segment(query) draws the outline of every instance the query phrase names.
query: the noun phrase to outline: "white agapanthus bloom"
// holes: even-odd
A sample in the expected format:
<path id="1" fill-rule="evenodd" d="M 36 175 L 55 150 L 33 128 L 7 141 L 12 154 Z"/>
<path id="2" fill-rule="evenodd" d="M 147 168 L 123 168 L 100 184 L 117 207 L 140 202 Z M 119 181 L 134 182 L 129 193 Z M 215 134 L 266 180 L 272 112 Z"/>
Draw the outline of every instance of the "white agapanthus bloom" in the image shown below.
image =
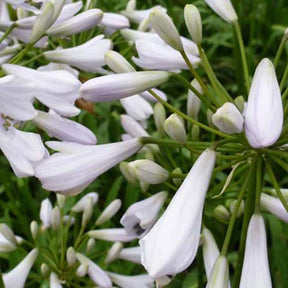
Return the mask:
<path id="1" fill-rule="evenodd" d="M 39 110 L 37 116 L 33 118 L 32 122 L 37 126 L 48 133 L 52 137 L 54 137 L 60 140 L 70 142 L 75 142 L 80 144 L 91 145 L 96 144 L 97 140 L 93 132 L 83 125 L 74 121 L 65 118 L 61 116 L 54 112 L 46 113 Z"/>
<path id="2" fill-rule="evenodd" d="M 40 162 L 36 168 L 36 177 L 38 177 L 42 183 L 44 189 L 70 195 L 78 194 L 100 175 L 127 158 L 131 156 L 141 149 L 142 145 L 139 139 L 136 138 L 129 141 L 98 145 L 85 145 L 69 142 L 48 142 L 47 145 L 51 148 L 59 152 L 54 154 L 49 158 Z"/>
<path id="3" fill-rule="evenodd" d="M 140 246 L 136 246 L 138 247 L 123 248 L 120 252 L 118 256 L 119 259 L 126 260 L 137 264 L 141 264 L 141 250 Z"/>
<path id="4" fill-rule="evenodd" d="M 45 58 L 49 61 L 67 64 L 87 72 L 97 72 L 97 68 L 105 65 L 104 56 L 106 52 L 112 48 L 112 44 L 111 40 L 107 39 L 103 39 L 105 35 L 99 35 L 81 45 L 70 48 L 64 49 L 60 49 L 44 52 Z"/>
<path id="5" fill-rule="evenodd" d="M 185 69 L 185 70 L 189 69 L 183 58 L 180 53 L 169 46 L 165 44 L 158 44 L 151 41 L 143 40 L 136 40 L 135 44 L 139 59 L 133 56 L 132 59 L 136 65 L 142 68 L 156 70 L 169 70 L 171 71 L 181 69 Z M 200 58 L 190 53 L 186 53 L 189 59 L 191 64 L 196 65 L 200 62 Z"/>
<path id="6" fill-rule="evenodd" d="M 52 213 L 53 207 L 51 202 L 48 197 L 41 202 L 40 211 L 40 219 L 42 223 L 44 229 L 45 228 L 49 228 L 51 225 Z"/>
<path id="7" fill-rule="evenodd" d="M 78 115 L 80 111 L 74 104 L 75 100 L 79 97 L 79 90 L 81 83 L 74 75 L 68 72 L 63 70 L 55 71 L 40 71 L 18 65 L 9 64 L 5 64 L 1 66 L 7 74 L 11 74 L 18 78 L 27 83 L 32 82 L 36 86 L 35 97 L 41 102 L 48 107 L 52 109 L 61 115 L 66 116 L 73 116 Z"/>
<path id="8" fill-rule="evenodd" d="M 272 285 L 270 273 L 266 239 L 266 234 L 264 221 L 262 216 L 258 214 L 254 214 L 251 218 L 248 228 L 243 266 L 242 271 L 240 283 L 240 288 L 272 288 Z"/>
<path id="9" fill-rule="evenodd" d="M 245 116 L 245 131 L 248 142 L 254 148 L 264 148 L 273 145 L 278 139 L 282 131 L 283 123 L 283 108 L 280 89 L 273 64 L 269 59 L 265 58 L 258 65 L 255 72 L 249 93 L 247 106 Z"/>
<path id="10" fill-rule="evenodd" d="M 140 238 L 147 234 L 157 220 L 160 211 L 164 204 L 167 197 L 167 192 L 160 192 L 148 198 L 141 201 L 135 203 L 130 206 L 122 217 L 120 221 L 124 228 L 128 234 L 134 235 Z"/>
<path id="11" fill-rule="evenodd" d="M 156 279 L 160 279 L 169 275 L 175 275 L 183 271 L 191 264 L 195 257 L 198 249 L 202 219 L 202 212 L 205 198 L 214 166 L 216 154 L 213 150 L 207 148 L 200 156 L 194 164 L 189 173 L 171 201 L 166 210 L 150 231 L 140 240 L 140 244 L 142 251 L 142 263 L 152 278 Z"/>
<path id="12" fill-rule="evenodd" d="M 87 233 L 88 236 L 96 239 L 105 241 L 114 242 L 130 242 L 136 239 L 136 237 L 135 235 L 131 235 L 126 232 L 125 229 L 119 228 L 112 228 L 110 229 L 104 229 L 92 230 L 88 232 Z"/>
<path id="13" fill-rule="evenodd" d="M 34 249 L 30 251 L 30 252 L 15 268 L 6 274 L 3 274 L 3 281 L 5 285 L 5 288 L 24 288 L 25 283 L 28 275 L 38 255 L 38 249 Z"/>
<path id="14" fill-rule="evenodd" d="M 109 34 L 112 32 L 114 32 L 121 29 L 128 28 L 130 25 L 129 21 L 125 16 L 115 13 L 105 12 L 104 14 L 103 12 L 103 17 L 101 21 L 100 25 L 105 27 L 105 30 L 110 32 Z"/>
<path id="15" fill-rule="evenodd" d="M 96 204 L 99 198 L 98 193 L 94 192 L 90 192 L 85 195 L 71 208 L 71 211 L 76 212 L 83 212 L 85 208 L 86 206 L 87 208 L 87 203 L 91 198 L 94 206 Z"/>
<path id="16" fill-rule="evenodd" d="M 64 287 L 62 286 L 58 277 L 56 273 L 52 272 L 50 275 L 50 279 L 49 277 L 50 283 L 50 288 L 60 288 Z"/>
<path id="17" fill-rule="evenodd" d="M 201 104 L 201 100 L 198 97 L 193 91 L 189 90 L 188 92 L 187 99 L 187 115 L 192 118 L 196 120 L 198 120 L 198 116 L 200 109 Z M 196 79 L 194 79 L 191 81 L 191 85 L 201 94 L 203 94 L 203 90 L 200 85 Z"/>
<path id="18" fill-rule="evenodd" d="M 103 224 L 112 218 L 120 209 L 122 205 L 122 201 L 119 199 L 114 199 L 102 212 L 97 219 L 95 223 L 95 224 L 99 226 Z"/>
<path id="19" fill-rule="evenodd" d="M 114 283 L 121 288 L 136 288 L 134 287 L 141 288 L 150 288 L 154 287 L 154 281 L 146 274 L 134 276 L 130 276 L 122 275 L 116 273 L 108 272 L 109 271 L 106 272 L 111 279 L 113 283 Z"/>

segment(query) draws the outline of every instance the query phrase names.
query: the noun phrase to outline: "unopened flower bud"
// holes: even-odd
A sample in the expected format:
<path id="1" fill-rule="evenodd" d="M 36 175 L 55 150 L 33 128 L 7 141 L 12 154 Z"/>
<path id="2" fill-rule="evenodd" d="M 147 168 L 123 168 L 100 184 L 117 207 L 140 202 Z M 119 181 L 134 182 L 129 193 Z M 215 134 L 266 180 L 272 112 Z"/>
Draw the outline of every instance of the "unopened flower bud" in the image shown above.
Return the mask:
<path id="1" fill-rule="evenodd" d="M 51 218 L 51 224 L 53 229 L 56 230 L 59 228 L 61 220 L 61 215 L 60 208 L 57 206 L 53 208 Z"/>
<path id="2" fill-rule="evenodd" d="M 239 207 L 237 214 L 238 219 L 240 216 L 241 218 L 242 213 L 243 214 L 245 206 L 244 201 L 242 200 Z M 233 200 L 230 205 L 229 209 L 231 213 L 232 214 L 233 214 L 237 200 Z"/>
<path id="3" fill-rule="evenodd" d="M 0 232 L 4 237 L 7 240 L 13 244 L 16 245 L 18 244 L 17 240 L 14 233 L 8 225 L 4 223 L 1 223 L 0 226 Z"/>
<path id="4" fill-rule="evenodd" d="M 220 255 L 216 260 L 211 273 L 209 277 L 208 282 L 206 286 L 206 288 L 224 288 L 228 287 L 229 277 L 229 268 L 227 260 L 225 256 Z"/>
<path id="5" fill-rule="evenodd" d="M 192 118 L 196 120 L 198 119 L 198 115 L 200 110 L 201 102 L 201 101 L 195 93 L 191 90 L 188 91 L 187 100 L 187 115 Z M 203 90 L 199 83 L 196 79 L 195 79 L 191 81 L 191 85 L 201 94 L 203 94 Z"/>
<path id="6" fill-rule="evenodd" d="M 181 185 L 183 179 L 176 177 L 178 178 L 172 178 L 173 183 L 178 186 L 180 186 L 180 183 Z M 174 174 L 182 174 L 182 171 L 180 167 L 175 168 L 172 172 Z"/>
<path id="7" fill-rule="evenodd" d="M 73 266 L 75 264 L 76 260 L 76 253 L 73 247 L 69 247 L 66 252 L 66 259 L 69 267 Z"/>
<path id="8" fill-rule="evenodd" d="M 106 257 L 104 262 L 107 264 L 111 263 L 112 262 L 116 259 L 117 259 L 120 253 L 123 248 L 123 243 L 119 242 L 117 242 L 112 245 L 112 246 L 109 250 Z"/>
<path id="9" fill-rule="evenodd" d="M 38 223 L 34 220 L 34 222 L 33 220 L 30 224 L 30 229 L 32 237 L 34 240 L 36 239 L 39 227 Z"/>
<path id="10" fill-rule="evenodd" d="M 89 265 L 86 265 L 82 264 L 77 268 L 76 273 L 76 275 L 79 277 L 83 277 L 87 274 L 89 267 Z"/>
<path id="11" fill-rule="evenodd" d="M 50 270 L 48 265 L 46 263 L 42 263 L 40 267 L 41 273 L 43 276 L 47 276 Z"/>
<path id="12" fill-rule="evenodd" d="M 240 133 L 243 131 L 244 119 L 240 112 L 239 111 L 234 104 L 227 102 L 217 110 L 215 114 L 213 114 L 212 119 L 213 124 L 221 131 L 226 133 L 229 134 Z"/>
<path id="13" fill-rule="evenodd" d="M 87 252 L 91 251 L 95 245 L 96 243 L 95 239 L 91 238 L 90 238 L 87 243 L 87 247 L 86 248 Z"/>
<path id="14" fill-rule="evenodd" d="M 199 11 L 196 6 L 195 6 L 191 4 L 187 4 L 184 9 L 184 17 L 186 25 L 187 28 L 192 39 L 196 44 L 200 44 L 202 40 L 202 25 L 201 16 Z"/>
<path id="15" fill-rule="evenodd" d="M 155 158 L 153 153 L 149 150 L 145 151 L 145 159 L 152 161 L 155 161 Z"/>
<path id="16" fill-rule="evenodd" d="M 218 205 L 214 210 L 214 216 L 221 221 L 226 222 L 230 220 L 230 217 L 231 215 L 227 208 L 223 205 Z"/>
<path id="17" fill-rule="evenodd" d="M 206 116 L 208 125 L 210 126 L 208 127 L 215 127 L 212 120 L 213 112 L 209 109 L 207 109 Z"/>
<path id="18" fill-rule="evenodd" d="M 85 210 L 87 203 L 91 197 L 94 206 L 97 202 L 99 197 L 97 193 L 95 192 L 91 192 L 85 195 L 73 206 L 71 210 L 74 212 L 83 212 Z"/>
<path id="19" fill-rule="evenodd" d="M 58 206 L 60 207 L 61 210 L 64 206 L 65 204 L 65 202 L 66 197 L 65 196 L 60 194 L 56 194 Z"/>
<path id="20" fill-rule="evenodd" d="M 200 130 L 199 126 L 195 125 L 193 125 L 191 131 L 191 140 L 193 141 L 197 141 L 199 140 Z"/>
<path id="21" fill-rule="evenodd" d="M 109 220 L 118 212 L 121 207 L 122 203 L 120 199 L 115 199 L 109 204 L 101 214 L 96 221 L 95 225 L 101 225 Z"/>
<path id="22" fill-rule="evenodd" d="M 167 118 L 164 123 L 164 129 L 167 134 L 175 141 L 182 144 L 185 144 L 186 140 L 186 132 L 183 119 L 176 114 L 174 113 Z"/>
<path id="23" fill-rule="evenodd" d="M 136 9 L 136 0 L 129 0 L 126 6 L 126 11 L 132 11 Z"/>
<path id="24" fill-rule="evenodd" d="M 160 135 L 164 135 L 164 124 L 166 117 L 166 112 L 164 106 L 160 103 L 156 103 L 154 107 L 154 120 L 156 128 Z"/>
<path id="25" fill-rule="evenodd" d="M 162 39 L 164 41 L 170 46 L 176 50 L 181 51 L 183 51 L 183 45 L 179 34 L 172 20 L 163 9 L 159 8 L 154 8 L 150 14 L 149 19 L 151 25 L 153 29 Z"/>
<path id="26" fill-rule="evenodd" d="M 125 161 L 124 161 L 120 163 L 119 167 L 122 174 L 128 182 L 129 182 L 134 185 L 138 184 L 137 183 L 137 181 L 131 168 L 129 165 L 129 163 Z"/>
<path id="27" fill-rule="evenodd" d="M 135 72 L 135 69 L 120 53 L 110 50 L 105 53 L 105 62 L 108 67 L 115 73 L 124 73 Z"/>
<path id="28" fill-rule="evenodd" d="M 245 100 L 243 96 L 239 96 L 235 98 L 234 103 L 240 112 L 243 113 L 245 105 Z"/>
<path id="29" fill-rule="evenodd" d="M 141 181 L 150 184 L 159 184 L 165 182 L 169 177 L 169 173 L 167 170 L 163 168 L 159 165 L 152 161 L 145 159 L 141 159 L 143 160 L 136 160 L 132 162 L 129 163 L 129 165 L 133 171 L 136 178 Z"/>
<path id="30" fill-rule="evenodd" d="M 146 182 L 140 181 L 140 186 L 142 193 L 146 193 L 150 186 L 150 184 Z"/>
<path id="31" fill-rule="evenodd" d="M 94 205 L 93 200 L 92 198 L 88 198 L 87 202 L 86 203 L 82 217 L 82 224 L 81 222 L 82 227 L 86 227 L 87 224 L 91 218 L 91 217 L 93 213 L 93 207 Z"/>

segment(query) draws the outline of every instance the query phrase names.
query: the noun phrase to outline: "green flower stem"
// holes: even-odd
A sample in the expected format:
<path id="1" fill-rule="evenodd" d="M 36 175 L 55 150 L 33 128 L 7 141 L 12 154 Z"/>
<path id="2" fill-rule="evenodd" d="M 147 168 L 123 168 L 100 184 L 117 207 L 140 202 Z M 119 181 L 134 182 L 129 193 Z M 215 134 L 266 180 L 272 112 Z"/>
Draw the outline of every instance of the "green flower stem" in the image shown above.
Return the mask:
<path id="1" fill-rule="evenodd" d="M 189 59 L 185 51 L 184 50 L 180 52 L 189 69 L 191 73 L 196 79 L 203 90 L 205 95 L 211 100 L 213 100 L 215 98 L 209 91 L 207 87 L 204 83 L 200 76 L 194 68 Z"/>
<path id="2" fill-rule="evenodd" d="M 179 178 L 183 179 L 188 175 L 186 174 L 172 173 L 171 172 L 169 176 L 171 177 L 169 178 Z"/>
<path id="3" fill-rule="evenodd" d="M 175 108 L 171 105 L 165 101 L 160 97 L 152 90 L 148 90 L 152 96 L 154 96 L 160 103 L 166 107 L 171 111 L 177 114 L 186 120 L 192 123 L 209 132 L 222 137 L 227 138 L 232 137 L 222 132 L 205 125 L 191 118 L 182 112 Z"/>
<path id="4" fill-rule="evenodd" d="M 257 155 L 256 168 L 256 184 L 255 207 L 255 211 L 256 213 L 260 213 L 261 209 L 261 205 L 260 202 L 262 187 L 263 177 L 262 168 L 263 162 L 262 157 L 261 155 Z"/>
<path id="5" fill-rule="evenodd" d="M 41 53 L 39 54 L 34 57 L 23 63 L 20 64 L 23 66 L 27 66 L 28 64 L 32 63 L 37 60 L 43 57 L 44 55 L 44 53 Z"/>
<path id="6" fill-rule="evenodd" d="M 234 21 L 233 24 L 238 42 L 240 50 L 242 64 L 244 76 L 245 85 L 247 94 L 248 95 L 250 88 L 250 83 L 248 67 L 247 61 L 243 39 L 240 26 L 238 21 Z"/>
<path id="7" fill-rule="evenodd" d="M 282 160 L 278 157 L 276 157 L 272 155 L 271 154 L 270 159 L 271 159 L 275 162 L 285 170 L 286 170 L 287 173 L 288 171 L 288 164 Z"/>
<path id="8" fill-rule="evenodd" d="M 185 78 L 180 75 L 176 73 L 172 73 L 172 75 L 182 82 L 185 86 L 193 92 L 202 102 L 206 104 L 206 105 L 212 112 L 216 112 L 216 108 L 212 105 L 210 101 L 200 93 L 199 93 L 197 89 L 191 85 L 192 84 L 185 79 Z M 215 96 L 214 98 L 210 100 L 212 101 L 214 105 L 218 105 L 216 101 Z"/>
<path id="9" fill-rule="evenodd" d="M 240 279 L 241 275 L 242 268 L 244 256 L 246 241 L 247 232 L 250 220 L 252 215 L 253 215 L 255 207 L 255 190 L 256 182 L 255 184 L 256 176 L 256 171 L 255 167 L 256 163 L 256 157 L 254 157 L 251 164 L 250 169 L 250 175 L 247 188 L 248 190 L 246 195 L 245 206 L 244 216 L 243 219 L 240 239 L 240 243 L 238 251 L 238 257 L 237 261 L 236 268 L 232 285 L 233 288 L 239 288 Z"/>
<path id="10" fill-rule="evenodd" d="M 284 207 L 287 212 L 288 212 L 288 205 L 281 191 L 278 183 L 272 168 L 270 163 L 268 159 L 267 158 L 266 165 L 267 171 L 273 186 L 276 191 L 277 195 Z"/>
<path id="11" fill-rule="evenodd" d="M 282 37 L 282 38 L 278 49 L 274 60 L 274 64 L 275 70 L 278 65 L 279 61 L 281 57 L 285 46 L 286 40 L 287 40 L 285 36 Z"/>
<path id="12" fill-rule="evenodd" d="M 204 50 L 202 49 L 201 44 L 197 44 L 198 48 L 202 62 L 201 62 L 203 67 L 205 70 L 209 79 L 219 98 L 222 104 L 226 103 L 228 101 L 233 102 L 233 100 L 229 94 L 223 86 L 219 81 L 216 76 L 210 64 L 206 54 Z"/>
<path id="13" fill-rule="evenodd" d="M 282 101 L 283 103 L 286 99 L 288 95 L 288 86 L 283 93 L 282 96 Z M 287 110 L 287 108 L 288 104 L 286 102 L 286 105 L 284 107 L 284 114 L 286 109 Z M 285 112 L 287 113 L 287 111 Z"/>
<path id="14" fill-rule="evenodd" d="M 0 39 L 0 43 L 2 43 L 10 34 L 14 29 L 15 28 L 17 27 L 17 24 L 13 23 L 5 32 L 1 37 Z"/>
<path id="15" fill-rule="evenodd" d="M 26 45 L 26 47 L 13 57 L 9 62 L 9 63 L 14 64 L 18 63 L 25 55 L 34 45 L 36 43 L 30 43 Z"/>
<path id="16" fill-rule="evenodd" d="M 243 198 L 247 187 L 253 171 L 254 169 L 254 164 L 251 164 L 250 168 L 247 174 L 244 178 L 245 179 L 240 191 L 239 194 L 238 198 L 236 202 L 234 211 L 233 212 L 230 220 L 229 223 L 224 242 L 222 247 L 221 254 L 221 255 L 226 256 L 228 252 L 229 245 L 233 230 L 234 224 L 235 224 L 239 208 L 240 208 L 241 202 Z"/>
<path id="17" fill-rule="evenodd" d="M 283 91 L 284 87 L 285 86 L 288 75 L 288 64 L 287 64 L 281 80 L 280 85 L 280 90 Z"/>

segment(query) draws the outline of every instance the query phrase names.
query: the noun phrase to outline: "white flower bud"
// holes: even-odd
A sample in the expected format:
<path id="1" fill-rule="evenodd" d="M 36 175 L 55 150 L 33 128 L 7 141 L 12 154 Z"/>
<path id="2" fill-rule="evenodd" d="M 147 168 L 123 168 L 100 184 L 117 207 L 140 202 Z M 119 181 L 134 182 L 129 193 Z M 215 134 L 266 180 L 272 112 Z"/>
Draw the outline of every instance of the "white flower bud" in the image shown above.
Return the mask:
<path id="1" fill-rule="evenodd" d="M 107 265 L 108 264 L 112 262 L 116 259 L 117 259 L 119 255 L 123 248 L 123 243 L 119 242 L 117 242 L 113 244 L 111 248 L 110 248 L 104 261 Z"/>
<path id="2" fill-rule="evenodd" d="M 193 141 L 197 141 L 199 140 L 200 130 L 199 126 L 195 125 L 192 126 L 191 135 L 191 140 Z"/>
<path id="3" fill-rule="evenodd" d="M 91 217 L 93 213 L 93 207 L 94 205 L 93 200 L 90 196 L 87 200 L 83 213 L 82 217 L 82 221 L 81 223 L 82 227 L 86 227 L 87 224 L 91 218 Z"/>
<path id="4" fill-rule="evenodd" d="M 230 220 L 231 215 L 227 208 L 223 205 L 218 205 L 214 210 L 214 216 L 218 219 L 222 221 L 226 222 Z"/>
<path id="5" fill-rule="evenodd" d="M 34 222 L 33 220 L 30 224 L 30 229 L 32 237 L 34 240 L 36 239 L 39 227 L 38 223 L 34 220 Z"/>
<path id="6" fill-rule="evenodd" d="M 61 220 L 61 215 L 60 208 L 57 206 L 53 208 L 51 216 L 51 225 L 54 230 L 57 230 L 59 228 Z"/>
<path id="7" fill-rule="evenodd" d="M 176 50 L 181 51 L 183 51 L 183 45 L 179 34 L 172 20 L 163 9 L 159 8 L 154 8 L 150 14 L 149 19 L 151 25 L 153 29 L 162 39 L 164 41 L 170 46 Z"/>
<path id="8" fill-rule="evenodd" d="M 57 275 L 55 272 L 52 272 L 50 275 L 50 288 L 63 288 Z"/>
<path id="9" fill-rule="evenodd" d="M 195 6 L 191 4 L 187 4 L 184 9 L 184 17 L 186 25 L 187 28 L 193 41 L 198 44 L 200 44 L 202 40 L 202 25 L 201 16 L 199 11 L 196 6 Z"/>
<path id="10" fill-rule="evenodd" d="M 97 202 L 99 197 L 97 193 L 95 192 L 91 192 L 85 195 L 73 206 L 71 210 L 74 212 L 83 212 L 85 210 L 87 203 L 91 197 L 94 206 Z"/>
<path id="11" fill-rule="evenodd" d="M 172 178 L 173 183 L 178 186 L 180 186 L 182 182 L 183 179 L 179 178 Z M 182 174 L 182 171 L 180 167 L 175 168 L 172 172 L 174 174 Z"/>
<path id="12" fill-rule="evenodd" d="M 212 119 L 213 124 L 221 131 L 226 133 L 229 134 L 240 133 L 243 131 L 244 119 L 240 112 L 236 107 L 234 104 L 227 102 L 217 110 L 215 114 L 213 114 Z"/>
<path id="13" fill-rule="evenodd" d="M 15 236 L 15 235 L 11 229 L 7 224 L 3 223 L 1 223 L 0 226 L 0 232 L 6 240 L 7 240 L 13 244 L 16 245 L 18 244 L 17 240 Z"/>
<path id="14" fill-rule="evenodd" d="M 123 176 L 124 176 L 127 181 L 134 185 L 138 184 L 137 183 L 137 181 L 131 168 L 132 167 L 130 167 L 128 162 L 124 161 L 125 162 L 121 162 L 119 166 L 121 172 Z"/>
<path id="15" fill-rule="evenodd" d="M 76 260 L 76 253 L 73 247 L 69 247 L 66 252 L 66 259 L 69 267 L 73 266 L 75 264 Z"/>
<path id="16" fill-rule="evenodd" d="M 119 210 L 121 207 L 122 203 L 120 199 L 115 199 L 110 203 L 100 215 L 96 221 L 95 224 L 99 226 L 111 219 Z"/>
<path id="17" fill-rule="evenodd" d="M 57 201 L 58 205 L 60 208 L 61 209 L 64 207 L 66 198 L 65 196 L 60 194 L 56 194 Z"/>
<path id="18" fill-rule="evenodd" d="M 87 252 L 91 251 L 95 245 L 96 243 L 95 239 L 91 238 L 90 238 L 87 243 L 87 247 L 86 248 Z"/>
<path id="19" fill-rule="evenodd" d="M 41 202 L 40 213 L 40 218 L 43 225 L 44 229 L 50 227 L 51 225 L 52 206 L 52 205 L 49 199 L 47 198 Z"/>
<path id="20" fill-rule="evenodd" d="M 245 100 L 243 96 L 239 96 L 235 98 L 234 103 L 240 112 L 243 113 L 245 105 Z"/>
<path id="21" fill-rule="evenodd" d="M 136 9 L 136 0 L 129 0 L 126 6 L 126 11 L 132 11 Z"/>
<path id="22" fill-rule="evenodd" d="M 152 161 L 145 159 L 141 159 L 143 160 L 136 160 L 132 162 L 129 163 L 129 165 L 133 171 L 135 177 L 139 180 L 143 182 L 145 182 L 149 184 L 159 184 L 165 182 L 169 177 L 169 172 L 165 169 L 163 168 L 159 165 Z"/>
<path id="23" fill-rule="evenodd" d="M 42 263 L 40 267 L 41 273 L 43 276 L 47 276 L 50 270 L 48 265 L 46 263 Z"/>
<path id="24" fill-rule="evenodd" d="M 240 206 L 238 210 L 237 215 L 238 218 L 241 217 L 242 213 L 243 214 L 245 207 L 245 206 L 243 199 L 240 204 Z M 230 205 L 229 209 L 231 213 L 232 214 L 233 214 L 237 200 L 233 200 Z"/>
<path id="25" fill-rule="evenodd" d="M 165 120 L 164 125 L 164 129 L 167 134 L 175 141 L 182 144 L 185 144 L 186 140 L 186 132 L 183 119 L 176 114 L 174 113 L 171 115 Z"/>
<path id="26" fill-rule="evenodd" d="M 108 67 L 115 73 L 124 73 L 135 72 L 135 70 L 133 66 L 119 53 L 111 50 L 105 53 L 105 62 Z"/>
<path id="27" fill-rule="evenodd" d="M 82 264 L 77 268 L 76 273 L 76 275 L 79 277 L 83 277 L 87 274 L 89 267 L 90 266 Z"/>
<path id="28" fill-rule="evenodd" d="M 227 260 L 224 256 L 220 255 L 215 262 L 213 269 L 209 277 L 208 282 L 206 286 L 206 288 L 228 288 L 229 278 L 229 268 Z"/>
<path id="29" fill-rule="evenodd" d="M 154 107 L 154 120 L 156 128 L 160 135 L 164 135 L 164 123 L 166 118 L 166 114 L 165 107 L 160 103 L 156 103 Z"/>
<path id="30" fill-rule="evenodd" d="M 189 89 L 187 99 L 187 112 L 188 116 L 196 120 L 198 119 L 198 115 L 200 110 L 201 102 L 201 101 L 195 93 Z M 195 79 L 191 81 L 191 85 L 201 94 L 203 94 L 203 90 L 202 88 L 196 79 Z"/>

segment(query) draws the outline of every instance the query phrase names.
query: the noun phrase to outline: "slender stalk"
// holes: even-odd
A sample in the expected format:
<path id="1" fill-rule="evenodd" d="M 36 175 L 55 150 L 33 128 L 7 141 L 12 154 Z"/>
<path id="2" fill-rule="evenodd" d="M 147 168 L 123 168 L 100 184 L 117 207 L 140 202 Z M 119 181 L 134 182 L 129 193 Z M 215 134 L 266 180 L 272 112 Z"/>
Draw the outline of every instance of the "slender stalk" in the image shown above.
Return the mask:
<path id="1" fill-rule="evenodd" d="M 0 39 L 0 43 L 2 43 L 10 34 L 17 26 L 14 22 L 5 32 L 1 37 Z"/>
<path id="2" fill-rule="evenodd" d="M 280 59 L 282 55 L 285 45 L 286 41 L 286 37 L 284 37 L 286 36 L 282 37 L 281 41 L 276 54 L 274 61 L 274 64 L 275 70 L 278 65 Z"/>
<path id="3" fill-rule="evenodd" d="M 170 110 L 193 124 L 194 124 L 205 130 L 210 132 L 214 134 L 225 138 L 228 138 L 232 136 L 230 136 L 220 131 L 214 129 L 191 118 L 182 112 L 175 108 L 171 105 L 165 101 L 160 97 L 152 90 L 148 90 L 150 94 L 156 98 L 159 102 Z"/>
<path id="4" fill-rule="evenodd" d="M 272 168 L 268 159 L 266 162 L 266 165 L 267 171 L 273 186 L 276 191 L 277 195 L 285 209 L 288 213 L 288 205 L 281 191 L 278 183 Z"/>
<path id="5" fill-rule="evenodd" d="M 281 80 L 280 85 L 280 89 L 282 92 L 286 83 L 286 80 L 288 76 L 288 64 L 287 64 Z"/>
<path id="6" fill-rule="evenodd" d="M 26 45 L 26 47 L 22 50 L 9 61 L 9 63 L 14 64 L 15 64 L 21 60 L 29 50 L 33 47 L 35 43 L 30 43 Z"/>
<path id="7" fill-rule="evenodd" d="M 235 208 L 232 214 L 228 227 L 225 238 L 222 248 L 221 253 L 221 255 L 226 256 L 226 255 L 228 251 L 229 245 L 233 230 L 234 226 L 237 216 L 239 208 L 240 208 L 241 202 L 244 196 L 247 186 L 252 174 L 254 167 L 254 165 L 252 164 L 247 174 L 246 176 L 245 174 L 245 179 L 240 191 L 238 198 L 235 205 Z"/>
<path id="8" fill-rule="evenodd" d="M 261 196 L 262 182 L 262 159 L 261 155 L 258 155 L 256 165 L 256 187 L 255 192 L 256 190 L 255 201 L 255 212 L 260 213 L 261 207 L 260 200 Z"/>
<path id="9" fill-rule="evenodd" d="M 240 50 L 242 64 L 244 76 L 245 85 L 247 94 L 247 96 L 250 88 L 250 83 L 248 67 L 244 44 L 240 26 L 238 21 L 234 21 L 233 24 L 238 42 Z"/>
<path id="10" fill-rule="evenodd" d="M 202 62 L 201 61 L 202 65 L 203 66 L 212 85 L 220 99 L 221 103 L 223 104 L 228 101 L 233 102 L 233 100 L 227 91 L 219 81 L 216 76 L 210 64 L 206 54 L 204 50 L 202 49 L 201 44 L 197 44 L 198 48 Z"/>

